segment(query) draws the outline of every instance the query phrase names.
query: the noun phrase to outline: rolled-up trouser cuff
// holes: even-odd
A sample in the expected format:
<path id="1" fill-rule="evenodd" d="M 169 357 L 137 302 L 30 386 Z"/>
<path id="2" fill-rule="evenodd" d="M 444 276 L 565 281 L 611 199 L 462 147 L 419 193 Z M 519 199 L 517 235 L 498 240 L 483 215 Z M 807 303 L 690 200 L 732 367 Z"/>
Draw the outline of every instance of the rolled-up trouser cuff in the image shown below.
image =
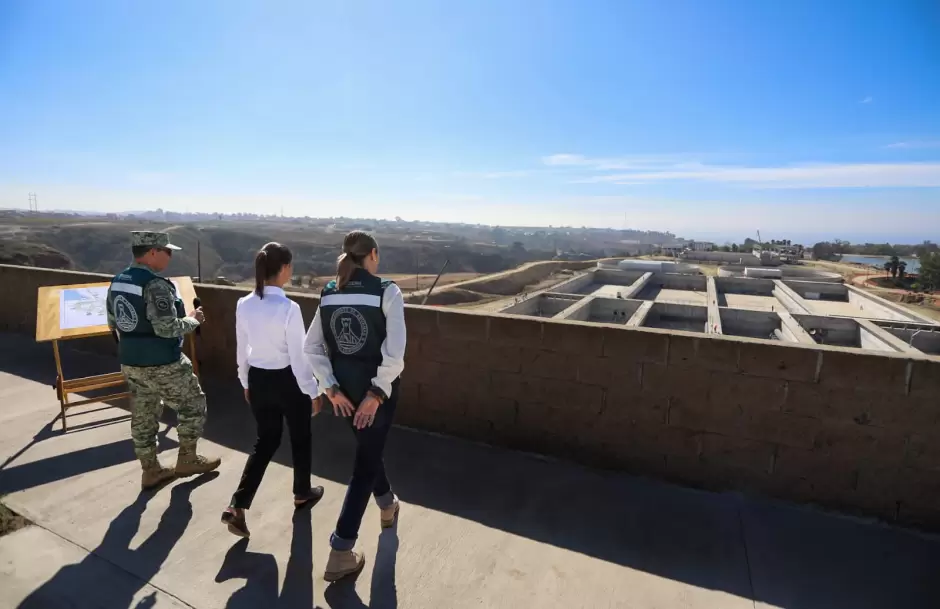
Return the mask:
<path id="1" fill-rule="evenodd" d="M 338 537 L 335 532 L 331 536 L 330 541 L 330 545 L 332 549 L 340 551 L 347 551 L 352 550 L 355 545 L 355 540 L 349 540 Z"/>
<path id="2" fill-rule="evenodd" d="M 394 504 L 395 498 L 394 492 L 390 491 L 384 495 L 378 496 L 375 499 L 377 504 L 380 509 L 385 509 L 390 507 Z"/>

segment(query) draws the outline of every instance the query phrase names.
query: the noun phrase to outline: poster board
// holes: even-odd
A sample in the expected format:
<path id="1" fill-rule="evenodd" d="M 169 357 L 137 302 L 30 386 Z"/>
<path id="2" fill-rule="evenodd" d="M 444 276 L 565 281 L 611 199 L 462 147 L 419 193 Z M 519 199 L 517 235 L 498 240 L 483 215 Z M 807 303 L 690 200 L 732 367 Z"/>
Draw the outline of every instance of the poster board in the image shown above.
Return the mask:
<path id="1" fill-rule="evenodd" d="M 37 305 L 36 341 L 39 342 L 106 335 L 110 333 L 106 319 L 105 300 L 110 282 L 92 283 L 39 287 Z M 190 277 L 174 277 L 170 279 L 174 284 L 187 312 L 192 310 L 192 304 L 195 297 L 195 290 Z"/>

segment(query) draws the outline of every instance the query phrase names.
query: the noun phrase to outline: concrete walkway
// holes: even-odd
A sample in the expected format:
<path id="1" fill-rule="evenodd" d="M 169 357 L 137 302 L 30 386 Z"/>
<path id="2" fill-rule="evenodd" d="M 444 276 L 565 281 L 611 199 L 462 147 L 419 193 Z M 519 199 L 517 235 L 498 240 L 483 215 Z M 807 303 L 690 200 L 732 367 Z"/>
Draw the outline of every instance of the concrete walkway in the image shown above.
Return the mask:
<path id="1" fill-rule="evenodd" d="M 761 607 L 796 609 L 936 608 L 940 592 L 940 539 L 780 503 L 686 489 L 397 428 L 390 439 L 387 458 L 389 474 L 404 504 L 398 528 L 380 532 L 377 508 L 369 507 L 359 541 L 369 560 L 358 580 L 327 586 L 321 579 L 330 531 L 340 508 L 351 461 L 352 440 L 343 422 L 326 415 L 314 419 L 314 473 L 326 489 L 325 499 L 311 510 L 293 512 L 287 440 L 270 468 L 249 516 L 252 538 L 247 543 L 230 535 L 219 521 L 253 441 L 253 426 L 237 386 L 207 384 L 211 411 L 205 448 L 224 456 L 218 474 L 178 481 L 155 493 L 138 493 L 139 471 L 129 441 L 127 412 L 98 403 L 72 411 L 69 434 L 61 434 L 54 391 L 49 386 L 54 376 L 51 351 L 23 337 L 0 336 L 0 492 L 6 504 L 37 524 L 0 539 L 0 607 L 57 609 L 61 607 L 234 609 L 270 607 L 332 608 L 393 607 L 424 609 L 497 607 L 509 609 L 598 607 L 731 609 Z M 113 361 L 66 353 L 66 369 L 83 372 L 113 371 Z M 166 462 L 174 459 L 175 431 L 165 426 L 161 437 Z"/>

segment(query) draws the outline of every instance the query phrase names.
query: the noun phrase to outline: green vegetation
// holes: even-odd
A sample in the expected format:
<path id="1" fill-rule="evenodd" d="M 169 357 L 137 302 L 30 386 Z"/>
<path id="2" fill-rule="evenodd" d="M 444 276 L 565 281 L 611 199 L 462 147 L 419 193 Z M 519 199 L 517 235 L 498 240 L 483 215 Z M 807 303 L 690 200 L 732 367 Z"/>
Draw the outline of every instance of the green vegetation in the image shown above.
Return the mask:
<path id="1" fill-rule="evenodd" d="M 928 240 L 918 245 L 892 244 L 887 243 L 881 244 L 874 244 L 870 243 L 854 245 L 847 241 L 836 240 L 817 243 L 813 247 L 814 258 L 818 260 L 838 260 L 840 255 L 848 254 L 853 255 L 886 256 L 904 257 L 917 256 L 921 258 L 930 253 L 940 251 L 938 245 Z"/>
<path id="2" fill-rule="evenodd" d="M 28 520 L 12 511 L 0 501 L 0 536 L 10 533 L 27 526 L 31 523 Z"/>
<path id="3" fill-rule="evenodd" d="M 926 291 L 940 290 L 940 252 L 933 252 L 920 258 L 920 268 L 918 276 L 918 283 L 920 288 Z"/>

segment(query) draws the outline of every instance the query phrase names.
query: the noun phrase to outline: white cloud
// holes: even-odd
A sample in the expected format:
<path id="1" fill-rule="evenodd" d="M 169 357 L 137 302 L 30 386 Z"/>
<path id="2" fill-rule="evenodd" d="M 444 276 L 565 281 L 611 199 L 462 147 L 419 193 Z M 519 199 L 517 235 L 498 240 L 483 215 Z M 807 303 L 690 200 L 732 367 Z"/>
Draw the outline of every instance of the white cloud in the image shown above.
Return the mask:
<path id="1" fill-rule="evenodd" d="M 873 98 L 872 96 L 868 96 L 863 99 L 858 102 L 858 103 L 863 104 L 869 104 L 873 102 Z"/>
<path id="2" fill-rule="evenodd" d="M 812 164 L 772 167 L 752 167 L 701 165 L 695 169 L 689 170 L 678 166 L 657 171 L 650 171 L 597 175 L 578 180 L 579 183 L 611 183 L 620 184 L 657 183 L 671 181 L 695 181 L 744 185 L 756 188 L 860 188 L 883 187 L 940 187 L 940 163 L 861 163 L 857 164 Z"/>
<path id="3" fill-rule="evenodd" d="M 940 148 L 940 140 L 915 140 L 913 141 L 907 141 L 894 143 L 887 146 L 885 148 L 894 149 L 917 149 Z"/>
<path id="4" fill-rule="evenodd" d="M 612 158 L 595 158 L 577 154 L 557 154 L 541 158 L 544 164 L 555 166 L 567 166 L 577 176 L 570 183 L 605 183 L 628 185 L 673 182 L 699 182 L 722 183 L 764 189 L 809 188 L 887 188 L 940 187 L 940 162 L 878 163 L 798 163 L 776 166 L 756 166 L 703 161 L 691 155 L 640 155 Z M 929 142 L 923 141 L 916 144 L 921 147 L 928 147 Z M 891 147 L 902 148 L 908 145 L 895 144 Z"/>
<path id="5" fill-rule="evenodd" d="M 587 159 L 581 155 L 571 154 L 555 154 L 541 158 L 544 165 L 555 166 L 580 166 L 586 164 Z"/>

